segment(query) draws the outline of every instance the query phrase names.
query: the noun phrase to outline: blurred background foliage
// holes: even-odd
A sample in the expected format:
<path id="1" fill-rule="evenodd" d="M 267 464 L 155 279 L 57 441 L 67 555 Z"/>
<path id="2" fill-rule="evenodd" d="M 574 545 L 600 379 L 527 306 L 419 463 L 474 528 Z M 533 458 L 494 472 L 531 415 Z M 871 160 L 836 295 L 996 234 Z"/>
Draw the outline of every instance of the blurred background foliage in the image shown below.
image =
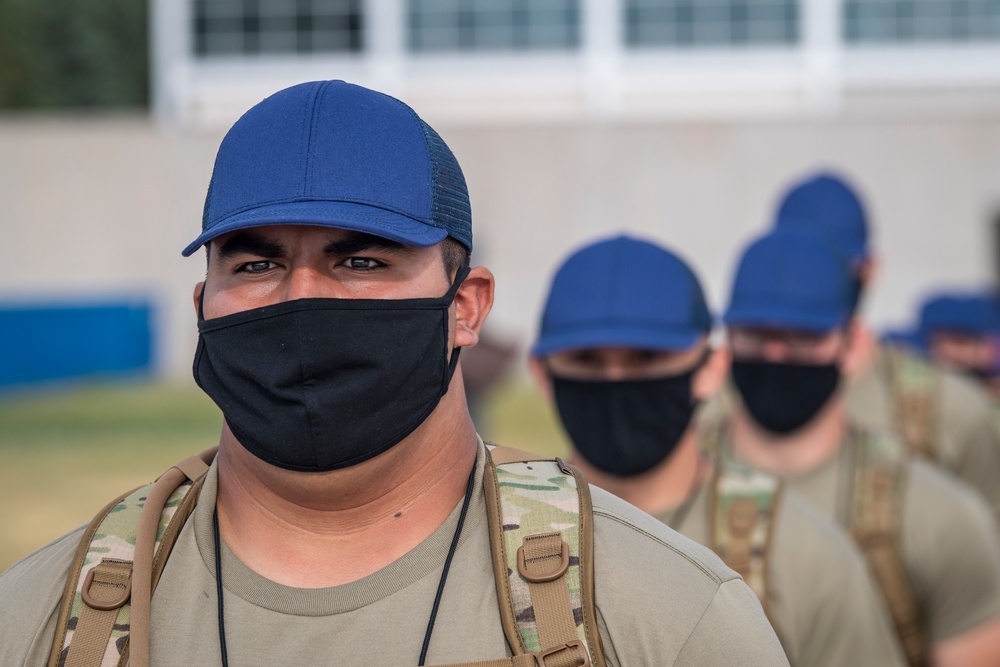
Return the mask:
<path id="1" fill-rule="evenodd" d="M 0 109 L 15 110 L 111 108 L 147 108 L 149 103 L 148 6 L 144 0 L 0 0 Z"/>
<path id="2" fill-rule="evenodd" d="M 49 387 L 14 395 L 0 395 L 0 506 L 7 508 L 0 532 L 0 571 L 55 538 L 91 519 L 109 500 L 156 477 L 174 463 L 217 444 L 221 425 L 221 413 L 208 397 L 192 384 L 137 381 Z M 552 455 L 565 455 L 566 443 L 554 414 L 544 399 L 522 380 L 512 380 L 497 388 L 485 405 L 480 433 L 486 440 Z"/>

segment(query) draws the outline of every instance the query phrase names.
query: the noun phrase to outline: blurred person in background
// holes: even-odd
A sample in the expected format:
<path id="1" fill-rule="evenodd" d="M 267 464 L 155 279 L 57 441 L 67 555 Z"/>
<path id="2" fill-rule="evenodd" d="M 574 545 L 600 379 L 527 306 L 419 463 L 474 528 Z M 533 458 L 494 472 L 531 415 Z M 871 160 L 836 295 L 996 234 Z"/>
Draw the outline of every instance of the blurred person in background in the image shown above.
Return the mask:
<path id="1" fill-rule="evenodd" d="M 708 342 L 712 321 L 700 284 L 691 269 L 673 253 L 651 242 L 626 236 L 617 236 L 589 244 L 571 255 L 558 269 L 552 281 L 530 363 L 540 389 L 554 403 L 572 446 L 572 462 L 585 472 L 591 482 L 642 509 L 692 539 L 711 548 L 743 576 L 760 598 L 793 666 L 903 665 L 905 663 L 862 556 L 839 527 L 784 487 L 773 477 L 727 461 L 720 466 L 700 452 L 692 418 L 699 404 L 719 389 L 729 368 L 725 352 L 712 350 Z"/>
<path id="2" fill-rule="evenodd" d="M 1000 335 L 1000 306 L 995 295 L 980 293 L 943 293 L 927 298 L 921 308 L 919 328 L 920 335 L 930 358 L 939 365 L 963 374 L 988 389 L 995 400 L 1000 398 L 1000 368 L 998 364 L 998 339 Z"/>
<path id="3" fill-rule="evenodd" d="M 869 221 L 861 199 L 843 177 L 829 173 L 821 173 L 802 180 L 789 189 L 779 205 L 776 228 L 806 230 L 821 236 L 835 248 L 849 264 L 850 274 L 849 304 L 854 317 L 843 371 L 847 378 L 846 405 L 853 419 L 871 427 L 896 431 L 911 452 L 927 458 L 968 482 L 981 493 L 1000 521 L 1000 432 L 994 425 L 989 396 L 977 386 L 955 373 L 941 371 L 911 352 L 906 345 L 881 345 L 861 314 L 861 305 L 875 283 L 878 263 L 869 243 Z"/>
<path id="4" fill-rule="evenodd" d="M 868 560 L 910 664 L 944 667 L 1000 665 L 1000 537 L 985 502 L 964 483 L 919 458 L 911 457 L 893 435 L 869 428 L 847 408 L 848 386 L 842 381 L 855 329 L 850 323 L 855 303 L 852 274 L 843 259 L 821 238 L 796 228 L 783 227 L 749 245 L 740 260 L 724 320 L 732 359 L 731 376 L 739 397 L 729 414 L 703 430 L 705 448 L 782 478 L 787 485 L 849 531 Z"/>
<path id="5" fill-rule="evenodd" d="M 567 465 L 510 450 L 485 448 L 468 413 L 458 350 L 475 344 L 493 301 L 494 278 L 486 268 L 467 265 L 472 245 L 471 209 L 462 169 L 444 141 L 406 105 L 394 98 L 337 80 L 294 85 L 267 98 L 238 119 L 219 147 L 200 233 L 183 254 L 207 247 L 207 278 L 193 289 L 200 335 L 194 377 L 224 414 L 217 456 L 192 457 L 174 467 L 149 489 L 113 502 L 93 535 L 78 528 L 0 575 L 0 665 L 102 665 L 303 664 L 401 665 L 459 663 L 467 667 L 554 665 L 788 665 L 780 646 L 751 590 L 718 559 L 617 498 L 581 483 Z M 540 485 L 497 482 L 500 455 L 519 467 L 521 479 L 539 480 L 530 463 L 551 474 Z M 506 548 L 524 526 L 544 527 Z M 154 546 L 170 539 L 169 559 Z"/>

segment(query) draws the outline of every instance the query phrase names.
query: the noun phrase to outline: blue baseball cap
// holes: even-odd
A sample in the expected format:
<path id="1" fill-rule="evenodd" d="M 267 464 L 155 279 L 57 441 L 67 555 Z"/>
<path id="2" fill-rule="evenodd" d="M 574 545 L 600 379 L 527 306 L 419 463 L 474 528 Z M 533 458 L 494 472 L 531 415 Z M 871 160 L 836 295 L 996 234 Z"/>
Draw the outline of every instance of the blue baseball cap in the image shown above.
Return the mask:
<path id="1" fill-rule="evenodd" d="M 920 322 L 920 330 L 925 338 L 936 332 L 958 332 L 976 335 L 989 335 L 1000 333 L 1000 306 L 995 296 L 980 294 L 939 294 L 926 299 L 921 309 Z"/>
<path id="2" fill-rule="evenodd" d="M 544 309 L 538 338 L 532 352 L 536 357 L 572 349 L 613 346 L 665 350 L 689 349 L 711 330 L 712 321 L 701 286 L 691 269 L 674 254 L 651 242 L 621 235 L 590 244 L 572 254 L 559 268 L 553 280 Z"/>
<path id="3" fill-rule="evenodd" d="M 776 228 L 793 227 L 810 231 L 823 237 L 836 246 L 853 264 L 865 260 L 869 254 L 868 240 L 869 232 L 864 206 L 858 194 L 843 177 L 830 173 L 818 173 L 794 184 L 785 194 L 778 208 Z"/>
<path id="4" fill-rule="evenodd" d="M 751 243 L 742 255 L 734 282 L 729 306 L 724 316 L 725 325 L 732 326 L 772 327 L 821 332 L 830 331 L 846 324 L 850 317 L 852 301 L 850 273 L 846 262 L 828 243 L 814 234 L 796 229 L 779 229 Z"/>
<path id="5" fill-rule="evenodd" d="M 290 224 L 317 225 L 368 233 L 409 245 L 431 247 L 450 235 L 472 251 L 471 209 L 465 179 L 456 158 L 438 134 L 402 102 L 386 95 L 341 81 L 319 81 L 300 84 L 275 93 L 247 111 L 228 132 L 220 146 L 205 203 L 201 235 L 182 251 L 186 257 L 210 240 L 228 232 L 265 225 Z"/>

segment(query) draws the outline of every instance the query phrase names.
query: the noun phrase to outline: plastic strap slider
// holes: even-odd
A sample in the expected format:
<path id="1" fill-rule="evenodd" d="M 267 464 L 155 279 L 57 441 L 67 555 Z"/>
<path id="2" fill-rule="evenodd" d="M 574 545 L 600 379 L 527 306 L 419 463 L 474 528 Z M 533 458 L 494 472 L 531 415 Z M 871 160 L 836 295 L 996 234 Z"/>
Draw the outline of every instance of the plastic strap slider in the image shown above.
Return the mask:
<path id="1" fill-rule="evenodd" d="M 591 663 L 589 653 L 580 640 L 573 640 L 564 644 L 548 649 L 536 652 L 528 653 L 535 659 L 536 667 L 548 667 L 546 660 L 547 658 L 563 651 L 576 649 L 580 657 L 574 667 L 591 667 Z"/>
<path id="2" fill-rule="evenodd" d="M 117 609 L 125 605 L 131 598 L 132 562 L 113 559 L 104 559 L 89 571 L 85 578 L 81 592 L 84 603 L 95 610 L 106 611 Z"/>
<path id="3" fill-rule="evenodd" d="M 546 534 L 532 535 L 525 538 L 523 544 L 517 551 L 517 561 L 519 573 L 523 579 L 531 583 L 544 583 L 553 581 L 563 576 L 569 567 L 569 546 L 561 537 L 561 533 L 555 532 Z M 539 572 L 539 565 L 543 565 L 556 558 L 560 559 L 558 565 L 553 569 L 546 571 Z"/>

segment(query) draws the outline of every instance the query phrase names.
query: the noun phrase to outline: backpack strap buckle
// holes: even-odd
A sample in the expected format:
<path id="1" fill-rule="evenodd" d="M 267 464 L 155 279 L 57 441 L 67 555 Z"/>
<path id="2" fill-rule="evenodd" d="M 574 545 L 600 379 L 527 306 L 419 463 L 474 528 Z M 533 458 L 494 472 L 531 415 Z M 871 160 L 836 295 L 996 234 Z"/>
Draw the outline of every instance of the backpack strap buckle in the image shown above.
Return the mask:
<path id="1" fill-rule="evenodd" d="M 572 663 L 572 667 L 591 667 L 590 655 L 588 651 L 580 640 L 573 640 L 561 645 L 548 649 L 536 652 L 528 653 L 535 659 L 536 667 L 556 667 L 556 665 L 567 665 L 563 656 L 558 662 L 552 661 L 551 664 L 546 660 L 551 657 L 564 651 L 576 649 L 578 654 L 578 662 Z"/>
<path id="2" fill-rule="evenodd" d="M 561 534 L 556 532 L 529 536 L 524 539 L 524 543 L 517 551 L 517 561 L 518 571 L 522 578 L 531 583 L 544 583 L 553 581 L 563 576 L 569 567 L 569 545 L 561 539 Z M 559 559 L 558 565 L 546 571 L 544 568 L 557 558 Z"/>
<path id="3" fill-rule="evenodd" d="M 81 596 L 85 604 L 93 609 L 100 611 L 109 611 L 117 609 L 125 605 L 131 597 L 132 579 L 132 562 L 110 559 L 104 559 L 87 573 L 82 587 Z"/>

